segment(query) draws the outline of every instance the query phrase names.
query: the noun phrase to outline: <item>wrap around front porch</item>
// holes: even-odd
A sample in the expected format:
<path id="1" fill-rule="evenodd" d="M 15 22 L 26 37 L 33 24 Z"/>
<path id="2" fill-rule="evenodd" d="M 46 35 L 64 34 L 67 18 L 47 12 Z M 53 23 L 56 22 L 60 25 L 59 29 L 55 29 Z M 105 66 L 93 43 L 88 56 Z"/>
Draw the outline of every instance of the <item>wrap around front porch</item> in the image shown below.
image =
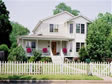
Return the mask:
<path id="1" fill-rule="evenodd" d="M 62 36 L 54 36 L 48 35 L 50 36 L 46 35 L 47 36 L 43 35 L 32 35 L 28 36 L 23 36 L 19 38 L 18 43 L 19 45 L 23 45 L 22 46 L 26 52 L 27 56 L 33 56 L 33 50 L 37 50 L 37 51 L 41 52 L 42 56 L 51 56 L 49 57 L 54 56 L 64 56 L 62 57 L 70 56 L 68 57 L 72 56 L 73 52 L 74 49 L 72 48 L 73 46 L 72 44 L 74 39 L 72 38 L 70 38 Z"/>

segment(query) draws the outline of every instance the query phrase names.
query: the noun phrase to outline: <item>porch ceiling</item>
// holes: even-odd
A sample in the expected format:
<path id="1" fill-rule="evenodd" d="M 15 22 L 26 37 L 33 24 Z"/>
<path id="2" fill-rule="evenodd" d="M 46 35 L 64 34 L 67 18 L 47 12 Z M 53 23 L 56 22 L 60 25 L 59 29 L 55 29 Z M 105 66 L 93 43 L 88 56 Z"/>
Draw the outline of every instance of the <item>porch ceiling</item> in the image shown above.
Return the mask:
<path id="1" fill-rule="evenodd" d="M 19 37 L 19 39 L 28 39 L 37 40 L 35 39 L 40 40 L 63 40 L 64 41 L 73 40 L 73 38 L 71 38 L 63 36 L 57 36 L 51 35 L 53 36 L 49 35 L 40 35 L 42 36 L 36 35 L 27 35 Z"/>

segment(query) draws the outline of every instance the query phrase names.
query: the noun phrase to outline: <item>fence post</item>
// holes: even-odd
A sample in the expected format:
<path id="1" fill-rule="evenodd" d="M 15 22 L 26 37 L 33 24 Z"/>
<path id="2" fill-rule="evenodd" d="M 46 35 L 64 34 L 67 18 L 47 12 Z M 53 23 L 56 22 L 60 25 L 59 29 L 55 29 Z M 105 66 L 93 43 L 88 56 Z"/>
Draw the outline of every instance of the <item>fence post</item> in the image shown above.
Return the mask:
<path id="1" fill-rule="evenodd" d="M 63 74 L 63 63 L 59 64 L 61 65 L 61 74 Z"/>
<path id="2" fill-rule="evenodd" d="M 112 62 L 111 60 L 110 67 L 110 77 L 112 74 Z"/>
<path id="3" fill-rule="evenodd" d="M 93 70 L 92 72 L 93 69 L 93 66 L 91 62 L 90 64 L 90 72 L 92 75 Z"/>

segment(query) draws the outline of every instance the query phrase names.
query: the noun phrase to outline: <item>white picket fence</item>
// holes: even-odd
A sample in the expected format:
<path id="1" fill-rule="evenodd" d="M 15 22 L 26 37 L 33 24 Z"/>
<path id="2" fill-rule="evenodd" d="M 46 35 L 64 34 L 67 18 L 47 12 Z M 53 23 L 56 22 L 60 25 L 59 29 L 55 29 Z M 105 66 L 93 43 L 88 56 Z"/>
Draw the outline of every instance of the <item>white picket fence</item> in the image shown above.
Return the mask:
<path id="1" fill-rule="evenodd" d="M 92 63 L 88 64 L 83 62 L 79 63 L 76 62 L 70 63 L 57 64 L 46 62 L 47 63 L 43 62 L 32 62 L 34 63 L 30 62 L 0 62 L 0 74 L 15 74 L 19 75 L 24 74 L 34 75 L 39 74 L 65 74 L 69 75 L 76 74 L 83 74 L 81 75 L 87 74 L 87 72 L 91 73 L 93 75 L 104 76 L 108 76 L 112 75 L 112 63 Z"/>

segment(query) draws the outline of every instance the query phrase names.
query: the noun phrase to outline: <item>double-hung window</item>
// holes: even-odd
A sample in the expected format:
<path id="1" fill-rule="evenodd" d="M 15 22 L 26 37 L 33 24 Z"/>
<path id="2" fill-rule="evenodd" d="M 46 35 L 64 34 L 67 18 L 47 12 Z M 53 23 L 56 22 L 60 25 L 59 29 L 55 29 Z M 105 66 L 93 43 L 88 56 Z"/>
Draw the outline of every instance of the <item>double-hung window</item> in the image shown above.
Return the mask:
<path id="1" fill-rule="evenodd" d="M 50 32 L 58 32 L 58 29 L 59 25 L 57 24 L 50 24 Z"/>
<path id="2" fill-rule="evenodd" d="M 76 52 L 78 52 L 80 48 L 80 43 L 78 41 L 76 44 Z"/>
<path id="3" fill-rule="evenodd" d="M 31 48 L 36 48 L 36 43 L 37 42 L 33 41 L 31 43 Z"/>
<path id="4" fill-rule="evenodd" d="M 76 24 L 76 33 L 80 33 L 80 24 Z"/>
<path id="5" fill-rule="evenodd" d="M 85 25 L 83 24 L 81 24 L 81 33 L 84 34 L 85 32 Z"/>
<path id="6" fill-rule="evenodd" d="M 85 24 L 76 24 L 76 33 L 79 33 L 84 34 L 85 32 Z"/>
<path id="7" fill-rule="evenodd" d="M 50 24 L 50 32 L 53 32 L 53 29 L 54 25 L 52 24 Z"/>
<path id="8" fill-rule="evenodd" d="M 78 52 L 80 48 L 84 46 L 84 42 L 79 43 L 81 42 L 76 42 L 76 52 Z"/>
<path id="9" fill-rule="evenodd" d="M 73 24 L 70 24 L 70 33 L 73 33 Z"/>

